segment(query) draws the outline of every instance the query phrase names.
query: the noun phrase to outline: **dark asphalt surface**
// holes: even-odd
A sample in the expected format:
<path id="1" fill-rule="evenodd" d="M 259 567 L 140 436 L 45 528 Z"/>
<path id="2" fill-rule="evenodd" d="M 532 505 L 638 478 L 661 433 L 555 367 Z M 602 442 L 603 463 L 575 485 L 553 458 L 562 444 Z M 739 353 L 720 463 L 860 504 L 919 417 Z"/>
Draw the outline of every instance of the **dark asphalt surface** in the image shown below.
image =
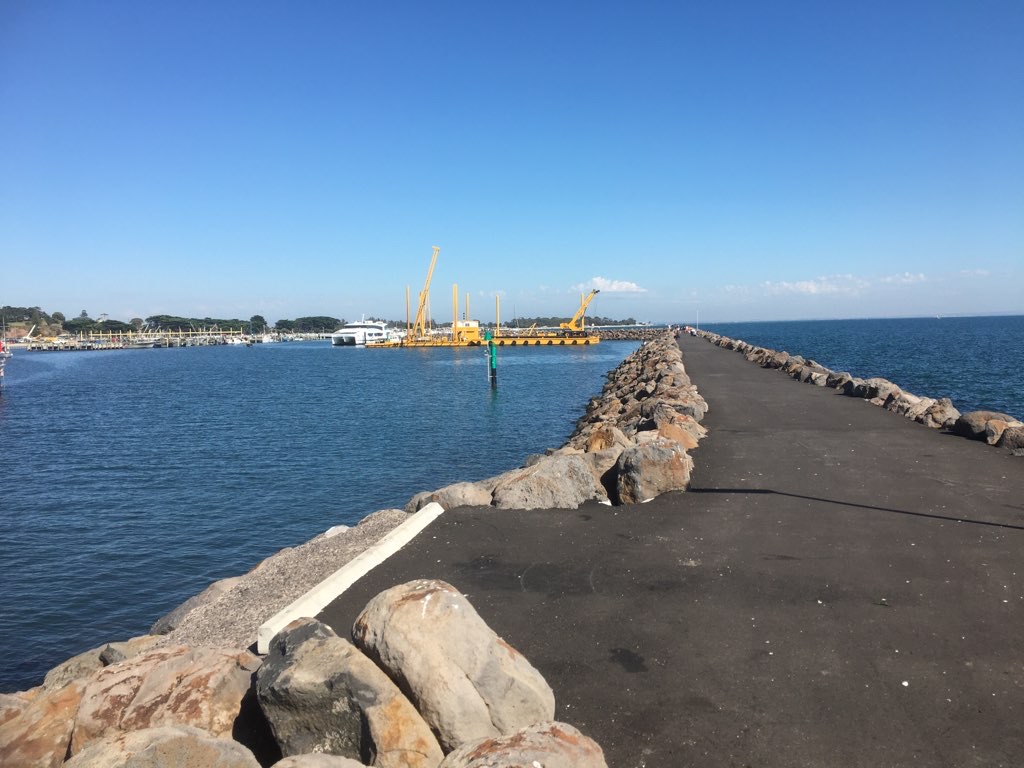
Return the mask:
<path id="1" fill-rule="evenodd" d="M 1024 458 L 917 425 L 870 404 L 792 380 L 696 338 L 681 339 L 686 369 L 711 408 L 704 422 L 711 432 L 696 451 L 692 488 L 642 505 L 613 508 L 593 504 L 574 511 L 505 511 L 472 507 L 447 512 L 413 542 L 327 607 L 320 617 L 346 636 L 362 605 L 386 587 L 417 578 L 442 578 L 465 592 L 485 621 L 536 665 L 555 691 L 558 718 L 575 725 L 602 744 L 611 768 L 678 766 L 1022 766 L 1024 758 Z"/>

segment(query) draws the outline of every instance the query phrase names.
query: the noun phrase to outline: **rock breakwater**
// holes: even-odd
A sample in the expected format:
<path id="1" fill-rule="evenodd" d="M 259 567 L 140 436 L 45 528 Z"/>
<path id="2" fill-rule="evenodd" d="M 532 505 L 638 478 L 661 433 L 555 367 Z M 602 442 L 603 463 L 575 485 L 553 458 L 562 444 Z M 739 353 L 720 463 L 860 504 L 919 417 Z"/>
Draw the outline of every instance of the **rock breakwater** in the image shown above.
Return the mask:
<path id="1" fill-rule="evenodd" d="M 11 768 L 112 768 L 157 768 L 168 765 L 200 765 L 212 768 L 256 768 L 260 766 L 376 766 L 380 768 L 434 768 L 535 765 L 607 768 L 601 748 L 570 725 L 554 721 L 555 696 L 541 675 L 522 655 L 490 629 L 458 590 L 441 581 L 421 580 L 393 587 L 374 598 L 357 618 L 348 641 L 315 619 L 298 619 L 279 632 L 265 661 L 244 650 L 182 646 L 146 651 L 71 680 L 55 690 L 37 689 L 0 700 L 0 763 Z"/>
<path id="2" fill-rule="evenodd" d="M 523 467 L 474 483 L 459 483 L 415 495 L 405 509 L 411 513 L 434 501 L 447 509 L 460 506 L 493 506 L 499 508 L 575 508 L 587 501 L 595 500 L 613 504 L 639 503 L 669 491 L 686 490 L 693 464 L 690 454 L 707 432 L 700 423 L 707 411 L 707 405 L 686 373 L 674 332 L 663 330 L 653 339 L 646 342 L 611 372 L 600 396 L 592 399 L 565 445 L 528 459 Z"/>
<path id="3" fill-rule="evenodd" d="M 694 330 L 690 332 L 722 348 L 738 352 L 748 360 L 764 368 L 779 370 L 797 380 L 817 386 L 830 387 L 847 396 L 858 398 L 927 427 L 946 431 L 1006 449 L 1017 455 L 1024 455 L 1024 423 L 1007 414 L 989 411 L 975 411 L 962 414 L 947 397 L 934 398 L 910 393 L 888 379 L 877 377 L 864 379 L 853 376 L 847 372 L 831 370 L 810 359 L 797 355 L 762 347 L 711 332 Z"/>

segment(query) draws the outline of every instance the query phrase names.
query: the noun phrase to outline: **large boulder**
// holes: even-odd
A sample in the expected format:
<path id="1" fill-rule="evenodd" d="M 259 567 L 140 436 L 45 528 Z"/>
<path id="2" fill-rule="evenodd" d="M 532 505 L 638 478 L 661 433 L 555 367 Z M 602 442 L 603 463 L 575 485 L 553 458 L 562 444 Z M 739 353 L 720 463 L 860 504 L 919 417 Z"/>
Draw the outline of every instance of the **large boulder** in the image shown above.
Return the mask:
<path id="1" fill-rule="evenodd" d="M 624 448 L 630 444 L 628 437 L 616 426 L 612 424 L 604 424 L 591 432 L 586 439 L 584 446 L 584 450 L 589 453 L 602 451 L 616 446 Z"/>
<path id="2" fill-rule="evenodd" d="M 347 640 L 340 637 L 329 627 L 314 619 L 299 619 L 286 626 L 272 641 L 270 652 L 257 675 L 257 698 L 284 756 L 323 752 L 361 760 L 382 768 L 434 768 L 443 758 L 442 750 L 427 724 L 387 675 Z"/>
<path id="3" fill-rule="evenodd" d="M 272 768 L 366 768 L 365 764 L 355 760 L 341 756 L 318 753 L 313 753 L 286 757 L 273 764 Z"/>
<path id="4" fill-rule="evenodd" d="M 939 398 L 920 415 L 916 420 L 928 427 L 938 429 L 952 429 L 961 414 L 953 405 L 949 398 Z"/>
<path id="5" fill-rule="evenodd" d="M 406 506 L 404 511 L 411 512 L 418 511 L 428 504 L 436 502 L 445 510 L 468 506 L 489 506 L 491 502 L 491 493 L 486 487 L 479 483 L 469 482 L 459 482 L 444 487 L 435 491 L 418 493 Z"/>
<path id="6" fill-rule="evenodd" d="M 0 693 L 0 725 L 21 715 L 29 705 L 35 698 L 43 693 L 43 688 L 40 686 L 28 690 L 9 693 Z"/>
<path id="7" fill-rule="evenodd" d="M 1004 413 L 984 410 L 979 410 L 962 414 L 956 421 L 952 431 L 957 434 L 971 439 L 980 440 L 986 440 L 986 428 L 989 421 L 994 420 L 1012 422 L 1014 418 Z"/>
<path id="8" fill-rule="evenodd" d="M 450 584 L 435 580 L 419 580 L 388 589 L 372 599 L 354 623 L 353 638 L 360 649 L 377 662 L 411 699 L 447 752 L 468 741 L 509 734 L 522 727 L 554 718 L 554 694 L 538 671 L 518 652 L 491 630 L 464 596 Z"/>
<path id="9" fill-rule="evenodd" d="M 89 677 L 103 667 L 134 657 L 153 647 L 161 639 L 156 633 L 132 638 L 126 641 L 113 642 L 88 650 L 69 659 L 50 670 L 44 678 L 43 687 L 49 690 L 60 688 L 73 680 Z"/>
<path id="10" fill-rule="evenodd" d="M 0 725 L 0 766 L 24 768 L 54 768 L 61 765 L 67 754 L 75 719 L 85 688 L 84 681 L 75 680 L 60 688 L 41 692 L 31 698 L 20 712 Z"/>
<path id="11" fill-rule="evenodd" d="M 449 754 L 441 764 L 440 768 L 532 768 L 539 766 L 546 768 L 608 768 L 603 752 L 599 745 L 570 725 L 557 721 L 530 726 L 504 737 L 486 739 L 463 745 Z"/>
<path id="12" fill-rule="evenodd" d="M 1006 448 L 1010 450 L 1019 450 L 1024 449 L 1024 426 L 1010 426 L 1004 430 L 997 444 L 999 447 Z"/>
<path id="13" fill-rule="evenodd" d="M 642 502 L 669 491 L 686 489 L 694 463 L 683 447 L 676 442 L 660 438 L 622 451 L 617 463 L 617 491 L 620 503 L 627 504 Z"/>
<path id="14" fill-rule="evenodd" d="M 260 764 L 246 747 L 230 739 L 216 738 L 201 729 L 187 726 L 163 726 L 128 732 L 116 732 L 104 739 L 95 741 L 65 763 L 68 768 L 190 768 L 194 766 L 206 768 L 260 768 Z"/>
<path id="15" fill-rule="evenodd" d="M 100 670 L 88 680 L 75 722 L 71 748 L 75 755 L 91 742 L 121 731 L 130 731 L 165 725 L 186 725 L 200 728 L 215 736 L 230 735 L 241 710 L 242 700 L 251 687 L 252 678 L 260 662 L 251 652 L 226 649 L 174 646 L 155 650 Z"/>
<path id="16" fill-rule="evenodd" d="M 1014 420 L 989 419 L 986 423 L 985 428 L 985 440 L 990 445 L 995 445 L 999 443 L 1003 435 L 1007 429 L 1018 428 L 1024 425 L 1020 421 Z"/>
<path id="17" fill-rule="evenodd" d="M 581 455 L 561 455 L 546 457 L 531 466 L 504 474 L 493 490 L 493 505 L 498 508 L 515 509 L 555 508 L 564 509 L 576 509 L 585 501 L 607 499 L 607 494 L 594 477 L 586 461 Z"/>

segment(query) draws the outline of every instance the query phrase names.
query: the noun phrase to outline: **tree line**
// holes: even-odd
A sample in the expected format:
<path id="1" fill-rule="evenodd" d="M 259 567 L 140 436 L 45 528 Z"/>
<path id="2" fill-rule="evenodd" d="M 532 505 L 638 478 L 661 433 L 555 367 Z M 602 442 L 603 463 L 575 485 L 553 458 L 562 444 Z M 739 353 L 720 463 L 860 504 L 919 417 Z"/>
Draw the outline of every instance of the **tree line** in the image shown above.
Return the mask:
<path id="1" fill-rule="evenodd" d="M 250 333 L 273 331 L 292 333 L 317 333 L 332 332 L 347 322 L 343 319 L 327 316 L 310 316 L 279 320 L 271 327 L 263 316 L 257 314 L 246 320 L 235 318 L 189 317 L 160 314 L 144 318 L 132 318 L 128 323 L 102 315 L 94 319 L 84 309 L 70 319 L 62 312 L 47 313 L 39 307 L 25 307 L 3 306 L 0 310 L 0 319 L 7 328 L 23 327 L 27 330 L 32 326 L 37 327 L 34 335 L 54 336 L 64 333 L 112 332 L 123 333 L 135 331 L 182 330 L 199 330 L 212 329 Z M 567 317 L 524 317 L 506 321 L 505 326 L 529 327 L 534 324 L 543 327 L 555 327 L 571 318 Z M 615 319 L 591 315 L 587 320 L 588 325 L 636 325 L 635 318 Z M 404 328 L 406 322 L 368 317 L 368 321 L 383 322 L 391 327 Z M 492 323 L 481 323 L 486 327 L 494 327 Z M 437 325 L 447 326 L 450 322 Z"/>

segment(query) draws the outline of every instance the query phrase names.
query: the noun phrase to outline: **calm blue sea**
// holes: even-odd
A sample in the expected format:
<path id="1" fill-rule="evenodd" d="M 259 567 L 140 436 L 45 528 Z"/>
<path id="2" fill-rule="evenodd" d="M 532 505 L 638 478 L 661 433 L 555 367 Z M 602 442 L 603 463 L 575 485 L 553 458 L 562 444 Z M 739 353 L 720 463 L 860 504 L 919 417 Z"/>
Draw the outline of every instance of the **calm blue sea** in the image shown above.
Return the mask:
<path id="1" fill-rule="evenodd" d="M 0 453 L 5 471 L 0 490 L 0 646 L 9 650 L 0 672 L 0 692 L 36 685 L 48 669 L 72 655 L 105 642 L 146 632 L 154 620 L 218 578 L 241 574 L 278 549 L 305 541 L 334 524 L 353 524 L 372 511 L 405 504 L 413 494 L 457 481 L 481 479 L 520 465 L 526 455 L 561 445 L 606 377 L 637 345 L 621 341 L 575 349 L 526 348 L 499 351 L 499 389 L 491 391 L 481 349 L 377 350 L 331 347 L 327 341 L 253 346 L 89 352 L 17 353 L 7 366 L 6 385 L 0 399 Z"/>
<path id="2" fill-rule="evenodd" d="M 861 377 L 882 376 L 914 394 L 932 397 L 949 397 L 962 412 L 983 409 L 999 411 L 1024 419 L 1024 316 L 972 317 L 725 323 L 707 324 L 702 328 L 762 346 L 811 358 L 828 368 Z"/>

